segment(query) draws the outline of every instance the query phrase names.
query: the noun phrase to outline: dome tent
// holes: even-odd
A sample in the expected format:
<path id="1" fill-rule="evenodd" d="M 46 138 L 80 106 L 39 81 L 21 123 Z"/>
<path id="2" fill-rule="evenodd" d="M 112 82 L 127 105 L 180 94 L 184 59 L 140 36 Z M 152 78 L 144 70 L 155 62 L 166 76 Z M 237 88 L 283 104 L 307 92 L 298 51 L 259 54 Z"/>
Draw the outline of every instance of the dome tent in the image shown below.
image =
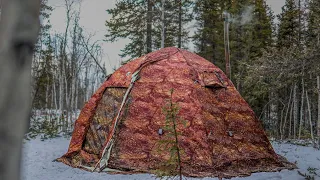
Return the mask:
<path id="1" fill-rule="evenodd" d="M 278 171 L 282 169 L 292 169 L 296 167 L 275 153 L 260 123 L 253 111 L 237 91 L 232 83 L 221 70 L 208 61 L 197 55 L 182 49 L 172 47 L 162 49 L 131 61 L 121 67 L 110 76 L 84 106 L 75 125 L 68 152 L 57 160 L 71 166 L 93 171 L 108 171 L 122 173 L 132 173 L 143 172 L 152 173 L 159 168 L 160 164 L 167 161 L 169 152 L 159 152 L 156 146 L 166 134 L 165 125 L 166 117 L 162 110 L 166 104 L 166 100 L 170 99 L 179 106 L 178 116 L 185 121 L 185 125 L 177 127 L 179 147 L 183 152 L 181 159 L 182 174 L 186 176 L 199 177 L 232 177 L 249 175 L 253 172 L 270 171 Z M 172 95 L 169 90 L 173 89 Z"/>

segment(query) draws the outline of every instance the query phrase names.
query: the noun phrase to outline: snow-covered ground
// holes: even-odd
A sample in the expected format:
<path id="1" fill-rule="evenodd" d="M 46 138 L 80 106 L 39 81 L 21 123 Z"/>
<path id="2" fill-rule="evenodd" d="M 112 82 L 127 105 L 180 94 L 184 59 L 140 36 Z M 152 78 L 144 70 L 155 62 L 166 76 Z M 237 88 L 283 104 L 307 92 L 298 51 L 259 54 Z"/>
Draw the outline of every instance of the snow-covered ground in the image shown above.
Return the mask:
<path id="1" fill-rule="evenodd" d="M 22 169 L 22 179 L 25 180 L 96 180 L 104 180 L 108 179 L 113 180 L 148 180 L 155 179 L 154 175 L 146 174 L 124 175 L 110 175 L 106 173 L 92 173 L 82 170 L 70 167 L 58 162 L 54 162 L 52 161 L 65 153 L 68 147 L 70 139 L 61 137 L 42 141 L 39 138 L 30 140 L 24 142 Z M 316 180 L 320 180 L 320 151 L 310 147 L 299 146 L 285 143 L 272 142 L 273 146 L 276 152 L 286 157 L 291 162 L 295 162 L 299 168 L 298 170 L 284 170 L 280 172 L 268 173 L 255 173 L 248 177 L 242 178 L 234 178 L 231 180 L 302 180 L 306 178 L 298 174 L 299 171 L 304 174 L 306 173 L 312 175 Z M 202 178 L 205 180 L 213 180 L 218 178 Z M 195 178 L 187 178 L 191 180 Z"/>

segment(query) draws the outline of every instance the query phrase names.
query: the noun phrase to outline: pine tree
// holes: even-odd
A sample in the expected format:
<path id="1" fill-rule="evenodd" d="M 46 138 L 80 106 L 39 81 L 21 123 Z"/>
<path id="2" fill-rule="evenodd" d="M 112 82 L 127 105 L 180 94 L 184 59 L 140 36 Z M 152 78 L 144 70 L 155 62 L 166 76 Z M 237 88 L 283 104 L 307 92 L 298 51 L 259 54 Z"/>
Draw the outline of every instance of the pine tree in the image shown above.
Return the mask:
<path id="1" fill-rule="evenodd" d="M 37 43 L 35 47 L 35 53 L 40 53 L 42 47 L 41 46 L 42 40 L 46 38 L 49 34 L 50 28 L 51 30 L 50 17 L 51 13 L 53 9 L 52 7 L 48 5 L 48 0 L 41 0 L 40 9 L 40 16 L 42 20 L 42 22 L 40 25 L 40 30 Z"/>
<path id="2" fill-rule="evenodd" d="M 317 85 L 316 88 L 314 84 L 315 79 L 312 79 L 311 84 L 306 86 L 312 86 L 317 90 L 315 94 L 316 96 L 310 99 L 314 99 L 318 100 L 313 102 L 318 105 L 315 105 L 317 108 L 317 113 L 314 114 L 315 119 L 317 139 L 318 139 L 317 145 L 320 150 L 320 82 L 319 69 L 320 71 L 319 63 L 318 58 L 319 60 L 319 55 L 318 51 L 320 44 L 320 29 L 319 25 L 320 21 L 320 1 L 318 0 L 311 0 L 309 5 L 308 25 L 308 29 L 306 35 L 306 40 L 307 38 L 306 44 L 308 48 L 308 53 L 312 58 L 308 61 L 313 60 L 312 66 L 312 70 L 308 70 L 308 72 L 314 76 L 316 76 L 317 81 Z"/>
<path id="3" fill-rule="evenodd" d="M 264 0 L 236 0 L 232 1 L 212 0 L 200 0 L 196 2 L 194 11 L 196 15 L 197 25 L 197 30 L 194 37 L 195 46 L 198 54 L 212 62 L 223 70 L 225 69 L 224 38 L 224 27 L 222 14 L 225 10 L 231 14 L 230 31 L 230 46 L 232 75 L 231 79 L 235 83 L 238 90 L 259 115 L 262 112 L 263 108 L 268 101 L 269 90 L 265 78 L 262 81 L 255 79 L 260 76 L 254 76 L 258 72 L 253 71 L 249 68 L 255 65 L 257 61 L 269 47 L 274 45 L 275 27 L 273 22 L 274 16 L 270 8 Z"/>
<path id="4" fill-rule="evenodd" d="M 252 34 L 250 42 L 250 48 L 249 55 L 247 60 L 240 64 L 239 68 L 242 74 L 238 73 L 238 79 L 237 79 L 239 83 L 238 88 L 241 92 L 244 97 L 254 109 L 259 114 L 262 110 L 263 106 L 267 103 L 268 99 L 268 89 L 265 85 L 265 82 L 261 82 L 257 81 L 251 71 L 246 67 L 251 67 L 257 63 L 257 59 L 261 57 L 264 51 L 273 46 L 274 42 L 274 34 L 273 13 L 269 7 L 264 0 L 256 0 L 254 7 L 252 23 Z"/>
<path id="5" fill-rule="evenodd" d="M 160 164 L 158 169 L 154 172 L 158 177 L 162 179 L 162 178 L 167 177 L 167 179 L 171 179 L 172 177 L 179 176 L 179 179 L 182 180 L 182 155 L 184 155 L 184 151 L 180 148 L 179 138 L 182 133 L 178 130 L 182 128 L 180 127 L 186 126 L 186 121 L 182 119 L 178 116 L 180 108 L 178 103 L 173 102 L 173 98 L 174 89 L 170 89 L 170 99 L 168 99 L 166 104 L 162 108 L 163 113 L 165 116 L 165 124 L 163 129 L 159 130 L 159 134 L 161 137 L 156 145 L 158 153 L 162 155 L 168 154 L 170 155 L 168 160 Z"/>
<path id="6" fill-rule="evenodd" d="M 48 0 L 41 0 L 40 9 L 40 15 L 42 22 L 40 25 L 40 30 L 37 42 L 34 49 L 34 55 L 32 63 L 32 74 L 34 82 L 33 89 L 33 98 L 32 103 L 34 107 L 38 108 L 43 107 L 47 104 L 46 100 L 46 96 L 47 86 L 49 86 L 51 74 L 52 61 L 52 57 L 53 49 L 52 51 L 50 32 L 51 28 L 50 19 L 51 11 L 54 9 L 50 6 L 48 6 Z"/>
<path id="7" fill-rule="evenodd" d="M 230 44 L 231 54 L 230 58 L 232 71 L 232 75 L 231 79 L 235 79 L 239 91 L 241 88 L 243 79 L 246 75 L 245 69 L 248 64 L 250 65 L 254 59 L 262 55 L 262 50 L 272 44 L 272 16 L 264 0 L 258 0 L 254 1 L 244 0 L 227 1 L 217 0 L 206 0 L 200 1 L 200 0 L 196 2 L 194 11 L 196 15 L 197 25 L 198 28 L 195 34 L 194 39 L 197 53 L 212 62 L 223 70 L 225 69 L 224 37 L 224 20 L 222 16 L 224 11 L 231 13 L 230 30 Z"/>
<path id="8" fill-rule="evenodd" d="M 271 47 L 273 42 L 273 15 L 271 10 L 270 12 L 270 7 L 268 7 L 264 0 L 256 0 L 255 3 L 254 15 L 253 20 L 253 37 L 252 42 L 255 42 L 252 44 L 250 58 L 255 59 L 253 58 L 260 57 L 261 57 L 262 53 L 262 51 L 268 47 Z"/>
<path id="9" fill-rule="evenodd" d="M 165 47 L 175 46 L 178 47 L 182 48 L 186 48 L 189 40 L 188 36 L 189 32 L 186 26 L 192 19 L 191 13 L 189 9 L 189 8 L 193 6 L 193 4 L 191 0 L 165 0 L 165 23 L 164 21 L 165 27 Z M 161 21 L 159 21 L 155 20 L 155 33 L 154 31 L 155 36 L 154 47 L 158 50 L 161 46 L 160 41 L 161 43 L 161 30 L 162 26 Z M 163 11 L 159 8 L 155 8 L 155 11 L 159 12 Z M 159 2 L 156 6 L 156 7 L 160 7 L 161 5 Z M 158 20 L 160 20 L 159 17 Z"/>
<path id="10" fill-rule="evenodd" d="M 121 57 L 131 56 L 132 57 L 137 57 L 141 56 L 146 53 L 147 53 L 147 49 L 150 51 L 150 47 L 148 49 L 146 45 L 150 46 L 151 37 L 150 38 L 151 33 L 150 27 L 150 16 L 146 21 L 146 16 L 152 13 L 147 11 L 151 9 L 151 4 L 146 3 L 146 1 L 139 1 L 123 0 L 116 3 L 116 7 L 112 9 L 108 9 L 107 12 L 112 16 L 111 19 L 106 21 L 106 25 L 108 29 L 108 34 L 106 34 L 106 40 L 112 42 L 113 42 L 119 38 L 128 38 L 131 42 L 125 46 L 125 47 L 122 51 Z M 145 43 L 145 42 L 147 38 L 149 42 Z M 148 38 L 146 36 L 148 33 Z"/>
<path id="11" fill-rule="evenodd" d="M 278 47 L 285 47 L 287 48 L 291 46 L 297 46 L 300 44 L 299 39 L 299 33 L 300 35 L 299 28 L 300 27 L 299 20 L 299 10 L 295 2 L 295 0 L 286 0 L 285 4 L 282 8 L 282 13 L 278 16 L 280 23 L 278 29 L 278 34 L 277 41 Z"/>
<path id="12" fill-rule="evenodd" d="M 320 1 L 318 0 L 311 0 L 309 5 L 310 13 L 309 11 L 308 22 L 307 41 L 307 45 L 312 46 L 317 46 L 317 48 L 320 44 L 320 26 L 319 28 L 320 20 Z"/>
<path id="13" fill-rule="evenodd" d="M 197 25 L 197 29 L 193 38 L 196 50 L 199 55 L 212 62 L 221 68 L 224 67 L 224 41 L 223 37 L 224 33 L 223 22 L 222 14 L 226 8 L 225 2 L 220 0 L 196 0 L 194 11 L 196 15 Z"/>
<path id="14" fill-rule="evenodd" d="M 120 55 L 122 57 L 131 57 L 129 58 L 139 57 L 161 47 L 161 31 L 162 27 L 161 14 L 161 0 L 132 1 L 130 0 L 121 0 L 116 3 L 116 7 L 112 9 L 108 9 L 107 12 L 112 16 L 111 19 L 106 21 L 106 25 L 108 30 L 108 34 L 106 34 L 106 41 L 113 42 L 121 38 L 127 38 L 131 41 L 125 47 Z M 184 46 L 188 40 L 188 31 L 186 28 L 187 23 L 192 20 L 191 15 L 188 9 L 192 5 L 192 1 L 188 0 L 165 0 L 165 47 L 172 46 L 179 46 L 184 47 Z"/>

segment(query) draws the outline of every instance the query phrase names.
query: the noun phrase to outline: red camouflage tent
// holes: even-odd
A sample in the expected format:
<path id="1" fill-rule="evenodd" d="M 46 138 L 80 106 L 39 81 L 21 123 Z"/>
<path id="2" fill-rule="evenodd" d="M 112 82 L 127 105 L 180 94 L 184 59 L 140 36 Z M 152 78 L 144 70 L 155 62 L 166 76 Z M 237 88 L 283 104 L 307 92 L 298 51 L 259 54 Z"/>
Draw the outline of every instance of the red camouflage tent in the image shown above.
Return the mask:
<path id="1" fill-rule="evenodd" d="M 199 177 L 213 176 L 224 177 L 244 176 L 249 175 L 253 172 L 272 171 L 295 168 L 295 165 L 290 163 L 275 153 L 259 121 L 252 110 L 236 89 L 232 83 L 220 69 L 200 56 L 182 49 L 172 47 L 165 48 L 136 59 L 124 65 L 114 72 L 103 84 L 86 104 L 75 124 L 74 130 L 68 152 L 57 160 L 68 165 L 93 171 L 104 171 L 126 173 L 146 172 L 151 173 L 158 169 L 160 165 L 167 161 L 169 157 L 170 152 L 160 152 L 156 150 L 157 144 L 165 134 L 159 136 L 159 131 L 165 124 L 165 116 L 162 109 L 165 105 L 167 99 L 172 98 L 172 102 L 177 103 L 180 108 L 178 116 L 185 120 L 186 124 L 177 127 L 179 147 L 183 152 L 181 159 L 182 174 L 186 176 Z M 170 89 L 174 90 L 171 97 Z"/>

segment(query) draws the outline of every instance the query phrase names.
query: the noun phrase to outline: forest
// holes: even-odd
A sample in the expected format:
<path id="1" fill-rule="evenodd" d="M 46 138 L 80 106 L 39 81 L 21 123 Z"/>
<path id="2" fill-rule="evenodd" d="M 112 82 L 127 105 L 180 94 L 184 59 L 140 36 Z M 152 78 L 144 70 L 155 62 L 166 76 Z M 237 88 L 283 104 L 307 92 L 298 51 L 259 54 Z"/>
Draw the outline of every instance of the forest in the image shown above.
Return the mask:
<path id="1" fill-rule="evenodd" d="M 81 22 L 83 0 L 60 0 L 62 5 L 54 5 L 48 0 L 0 0 L 0 109 L 1 115 L 0 135 L 0 154 L 0 179 L 20 179 L 20 174 L 10 171 L 21 166 L 21 178 L 26 179 L 137 179 L 205 177 L 223 179 L 244 176 L 248 179 L 316 179 L 320 177 L 320 60 L 320 0 L 285 0 L 280 13 L 275 14 L 269 0 L 113 0 L 104 9 L 108 15 L 104 20 L 104 38 L 97 40 L 96 33 L 89 31 Z M 126 42 L 118 55 L 121 60 L 111 59 L 117 66 L 111 67 L 109 55 L 105 54 L 104 43 L 114 44 L 120 41 Z M 64 31 L 57 32 L 52 22 L 52 15 L 58 6 L 64 8 Z M 212 85 L 204 79 L 205 75 L 216 78 Z M 192 72 L 196 72 L 199 78 L 191 79 Z M 162 75 L 161 81 L 153 80 Z M 104 170 L 111 173 L 99 174 Z"/>
<path id="2" fill-rule="evenodd" d="M 286 0 L 281 13 L 276 16 L 264 0 L 245 0 L 237 1 L 207 0 L 201 1 L 179 0 L 161 0 L 135 1 L 123 0 L 117 2 L 114 8 L 105 10 L 111 15 L 111 19 L 106 20 L 106 32 L 104 41 L 113 42 L 124 38 L 130 41 L 121 51 L 122 64 L 160 48 L 173 46 L 192 50 L 225 71 L 225 46 L 226 20 L 223 14 L 227 13 L 231 15 L 227 22 L 228 26 L 231 73 L 231 79 L 237 89 L 253 109 L 263 124 L 269 136 L 279 139 L 314 139 L 320 135 L 320 100 L 319 55 L 318 51 L 320 35 L 319 23 L 320 19 L 320 3 L 316 0 Z M 53 8 L 44 0 L 41 7 L 42 24 L 32 63 L 32 92 L 34 112 L 46 109 L 46 114 L 55 114 L 55 118 L 50 118 L 52 128 L 63 127 L 63 132 L 70 132 L 72 128 L 72 117 L 86 102 L 108 75 L 105 66 L 101 52 L 101 46 L 90 39 L 94 36 L 83 31 L 79 21 L 79 1 L 71 0 L 65 0 L 66 15 L 67 19 L 65 33 L 50 34 L 50 14 Z"/>

